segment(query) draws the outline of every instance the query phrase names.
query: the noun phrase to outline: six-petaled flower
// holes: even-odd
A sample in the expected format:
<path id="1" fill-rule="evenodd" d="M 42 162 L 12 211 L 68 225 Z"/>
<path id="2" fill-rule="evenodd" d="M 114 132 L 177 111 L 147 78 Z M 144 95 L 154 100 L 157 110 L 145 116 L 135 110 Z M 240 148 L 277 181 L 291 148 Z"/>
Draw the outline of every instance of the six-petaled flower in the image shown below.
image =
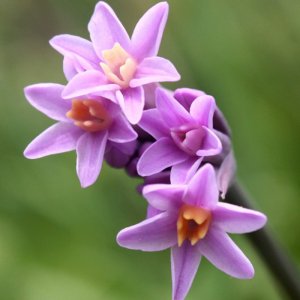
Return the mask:
<path id="1" fill-rule="evenodd" d="M 137 24 L 130 39 L 126 31 L 110 6 L 103 2 L 99 2 L 91 19 L 88 26 L 91 42 L 80 37 L 69 35 L 60 35 L 53 38 L 50 43 L 57 51 L 64 55 L 64 71 L 69 82 L 63 92 L 63 98 L 77 98 L 88 93 L 103 96 L 119 104 L 125 115 L 132 124 L 136 124 L 141 118 L 145 101 L 144 86 L 153 83 L 179 80 L 180 76 L 172 63 L 168 60 L 157 56 L 162 36 L 168 16 L 168 4 L 164 2 L 159 3 L 148 10 Z"/>
<path id="2" fill-rule="evenodd" d="M 249 260 L 226 233 L 245 233 L 257 230 L 264 226 L 267 218 L 262 213 L 226 203 L 218 201 L 219 193 L 214 168 L 209 164 L 205 164 L 193 177 L 189 183 L 184 185 L 166 184 L 155 184 L 144 186 L 143 193 L 150 206 L 157 210 L 151 217 L 136 225 L 124 229 L 118 234 L 117 239 L 119 245 L 130 249 L 146 251 L 158 251 L 171 248 L 172 275 L 173 289 L 173 300 L 180 300 L 184 299 L 190 288 L 202 256 L 206 257 L 211 263 L 224 272 L 234 277 L 242 279 L 253 278 L 254 270 Z"/>

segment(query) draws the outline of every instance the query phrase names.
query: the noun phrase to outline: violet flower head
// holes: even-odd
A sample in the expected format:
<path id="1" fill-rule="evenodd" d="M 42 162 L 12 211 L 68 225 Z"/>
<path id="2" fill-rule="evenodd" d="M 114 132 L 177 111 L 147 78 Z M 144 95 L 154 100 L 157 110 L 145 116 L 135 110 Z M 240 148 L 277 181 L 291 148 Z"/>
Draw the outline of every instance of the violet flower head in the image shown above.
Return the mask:
<path id="1" fill-rule="evenodd" d="M 204 157 L 218 155 L 222 150 L 222 142 L 213 130 L 213 118 L 216 107 L 214 98 L 203 93 L 202 95 L 194 99 L 188 110 L 174 98 L 172 93 L 158 87 L 156 97 L 156 108 L 144 111 L 142 118 L 139 124 L 140 127 L 154 137 L 156 141 L 144 152 L 139 161 L 137 167 L 138 173 L 142 176 L 149 176 L 160 172 L 167 168 L 171 167 L 171 181 L 174 183 L 180 183 L 187 182 L 198 168 Z"/>
<path id="2" fill-rule="evenodd" d="M 234 233 L 238 234 L 251 232 L 259 229 L 265 225 L 266 217 L 262 213 L 226 203 L 218 202 L 219 193 L 214 169 L 210 164 L 206 164 L 198 170 L 189 183 L 185 185 L 163 184 L 157 184 L 149 185 L 144 188 L 143 193 L 151 207 L 151 217 L 136 225 L 123 229 L 116 238 L 119 245 L 130 249 L 146 251 L 158 251 L 171 248 L 171 262 L 173 293 L 173 300 L 181 300 L 185 298 L 191 286 L 201 260 L 202 255 L 222 271 L 234 277 L 242 279 L 248 279 L 254 277 L 254 270 L 250 261 L 230 238 L 227 233 Z"/>
<path id="3" fill-rule="evenodd" d="M 164 2 L 158 3 L 147 11 L 137 24 L 130 39 L 125 29 L 109 5 L 102 1 L 97 4 L 88 26 L 91 42 L 80 37 L 69 35 L 60 35 L 53 38 L 49 43 L 64 56 L 64 72 L 69 82 L 63 92 L 63 98 L 72 99 L 88 94 L 104 96 L 119 105 L 127 118 L 132 124 L 136 124 L 140 120 L 145 103 L 144 86 L 153 83 L 179 80 L 180 76 L 171 62 L 157 55 L 168 15 L 168 4 Z"/>
<path id="4" fill-rule="evenodd" d="M 25 94 L 30 104 L 43 113 L 58 122 L 43 132 L 30 143 L 24 152 L 25 157 L 34 159 L 54 154 L 76 150 L 77 154 L 77 173 L 82 187 L 87 187 L 95 182 L 100 173 L 105 152 L 109 152 L 113 149 L 122 145 L 122 149 L 133 150 L 132 143 L 137 137 L 136 133 L 123 115 L 118 105 L 100 96 L 92 97 L 83 96 L 79 99 L 73 100 L 74 101 L 61 99 L 61 94 L 64 89 L 64 85 L 54 84 L 38 84 L 25 87 Z"/>

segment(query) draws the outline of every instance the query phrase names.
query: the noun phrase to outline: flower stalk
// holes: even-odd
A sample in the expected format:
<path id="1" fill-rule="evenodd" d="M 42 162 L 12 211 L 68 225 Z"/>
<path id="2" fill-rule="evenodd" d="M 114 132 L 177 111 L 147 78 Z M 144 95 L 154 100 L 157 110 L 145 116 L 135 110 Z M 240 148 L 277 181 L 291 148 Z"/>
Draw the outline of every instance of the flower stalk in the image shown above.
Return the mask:
<path id="1" fill-rule="evenodd" d="M 262 259 L 279 286 L 291 300 L 300 299 L 300 277 L 297 269 L 283 248 L 278 242 L 271 231 L 268 227 L 264 227 L 257 231 L 246 234 L 255 249 Z M 241 184 L 236 180 L 229 189 L 226 197 L 226 201 L 232 204 L 242 206 L 249 209 L 255 209 L 253 202 Z"/>

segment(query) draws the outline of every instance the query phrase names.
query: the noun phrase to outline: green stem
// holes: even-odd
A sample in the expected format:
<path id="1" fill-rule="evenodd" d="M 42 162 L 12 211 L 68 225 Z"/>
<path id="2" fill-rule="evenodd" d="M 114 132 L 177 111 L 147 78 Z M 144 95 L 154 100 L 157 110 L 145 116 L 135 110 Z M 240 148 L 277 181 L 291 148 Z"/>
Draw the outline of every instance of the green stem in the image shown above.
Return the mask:
<path id="1" fill-rule="evenodd" d="M 267 227 L 247 235 L 249 239 L 265 263 L 271 273 L 277 282 L 277 283 L 291 300 L 300 299 L 300 284 L 298 270 L 286 254 L 283 249 L 278 243 Z M 229 190 L 226 197 L 226 201 L 233 204 L 248 208 L 253 209 L 253 205 L 251 200 L 241 185 L 236 181 Z"/>

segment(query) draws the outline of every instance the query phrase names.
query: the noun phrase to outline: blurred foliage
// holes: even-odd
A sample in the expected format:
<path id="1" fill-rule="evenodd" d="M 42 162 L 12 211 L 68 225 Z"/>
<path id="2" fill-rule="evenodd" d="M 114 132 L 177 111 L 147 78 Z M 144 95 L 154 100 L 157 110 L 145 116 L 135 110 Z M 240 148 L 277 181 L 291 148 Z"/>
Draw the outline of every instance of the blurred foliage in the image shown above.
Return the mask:
<path id="1" fill-rule="evenodd" d="M 146 204 L 135 190 L 138 181 L 127 177 L 124 172 L 105 167 L 97 184 L 86 190 L 81 190 L 75 174 L 75 154 L 71 153 L 30 161 L 23 158 L 22 151 L 31 140 L 52 122 L 28 105 L 23 95 L 23 86 L 39 82 L 65 82 L 61 68 L 62 59 L 48 44 L 48 40 L 55 34 L 67 33 L 88 37 L 86 26 L 96 2 L 91 0 L 0 0 L 0 86 L 2 97 L 0 113 L 1 157 L 0 178 L 0 298 L 7 300 L 79 300 L 170 299 L 171 283 L 168 251 L 160 253 L 141 253 L 119 248 L 115 242 L 115 236 L 121 228 L 136 223 L 144 217 Z M 182 75 L 182 81 L 168 86 L 172 88 L 186 86 L 202 89 L 215 96 L 232 127 L 239 176 L 255 199 L 257 207 L 268 215 L 270 227 L 298 265 L 300 258 L 299 230 L 300 166 L 299 114 L 300 110 L 300 2 L 296 0 L 190 0 L 180 1 L 171 0 L 170 14 L 160 54 L 172 60 Z M 234 237 L 256 267 L 256 277 L 250 281 L 241 281 L 228 277 L 203 260 L 188 299 L 284 299 L 268 271 L 245 237 Z M 130 32 L 138 19 L 155 1 L 118 0 L 110 2 Z"/>

